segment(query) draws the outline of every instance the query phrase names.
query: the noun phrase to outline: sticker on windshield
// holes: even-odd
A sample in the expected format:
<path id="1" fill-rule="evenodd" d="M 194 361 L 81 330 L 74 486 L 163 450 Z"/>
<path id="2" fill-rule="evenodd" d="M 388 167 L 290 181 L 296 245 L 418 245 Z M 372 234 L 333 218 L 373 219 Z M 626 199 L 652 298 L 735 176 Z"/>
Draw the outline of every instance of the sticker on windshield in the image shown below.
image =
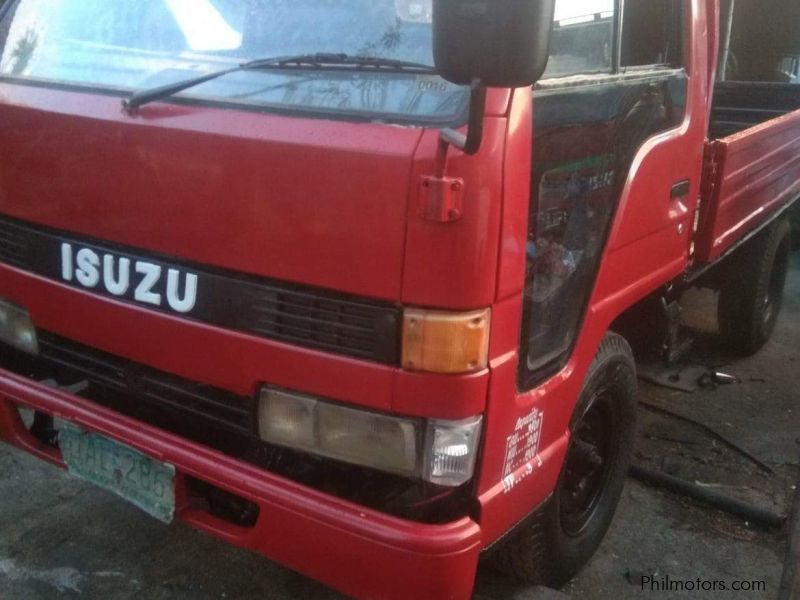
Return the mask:
<path id="1" fill-rule="evenodd" d="M 419 76 L 416 80 L 416 88 L 418 92 L 441 93 L 446 93 L 458 88 L 437 76 Z"/>

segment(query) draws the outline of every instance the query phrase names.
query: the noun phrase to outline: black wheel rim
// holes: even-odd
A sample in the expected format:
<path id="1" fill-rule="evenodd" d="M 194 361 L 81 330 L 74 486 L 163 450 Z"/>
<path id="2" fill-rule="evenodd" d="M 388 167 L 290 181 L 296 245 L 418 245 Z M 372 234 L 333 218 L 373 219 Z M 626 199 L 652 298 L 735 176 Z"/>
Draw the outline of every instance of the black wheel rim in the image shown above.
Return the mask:
<path id="1" fill-rule="evenodd" d="M 574 428 L 572 438 L 566 459 L 560 496 L 560 508 L 562 528 L 567 535 L 578 536 L 586 529 L 597 511 L 608 484 L 614 459 L 616 427 L 612 409 L 612 391 L 607 388 L 596 393 L 580 420 Z"/>

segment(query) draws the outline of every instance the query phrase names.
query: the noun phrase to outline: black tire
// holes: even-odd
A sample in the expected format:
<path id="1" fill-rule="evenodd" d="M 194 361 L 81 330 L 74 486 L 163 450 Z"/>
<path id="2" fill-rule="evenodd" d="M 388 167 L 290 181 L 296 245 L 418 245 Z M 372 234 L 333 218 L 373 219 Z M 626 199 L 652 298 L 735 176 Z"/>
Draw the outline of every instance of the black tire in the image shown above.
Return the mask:
<path id="1" fill-rule="evenodd" d="M 790 212 L 790 222 L 792 229 L 792 246 L 796 249 L 800 249 L 800 201 L 797 201 Z"/>
<path id="2" fill-rule="evenodd" d="M 727 351 L 739 355 L 752 355 L 759 351 L 771 337 L 782 306 L 783 294 L 788 271 L 791 248 L 791 230 L 787 219 L 782 219 L 741 248 L 729 259 L 729 263 L 724 270 L 724 279 L 721 285 L 718 309 L 719 329 Z"/>
<path id="3" fill-rule="evenodd" d="M 505 574 L 530 583 L 560 588 L 575 576 L 596 551 L 613 520 L 630 464 L 635 441 L 637 412 L 637 385 L 635 364 L 630 347 L 624 338 L 610 332 L 604 339 L 587 375 L 571 423 L 572 439 L 556 490 L 546 505 L 508 537 L 496 551 L 494 558 L 495 565 Z M 580 482 L 587 484 L 584 490 L 580 490 Z M 596 464 L 598 455 L 603 464 Z"/>

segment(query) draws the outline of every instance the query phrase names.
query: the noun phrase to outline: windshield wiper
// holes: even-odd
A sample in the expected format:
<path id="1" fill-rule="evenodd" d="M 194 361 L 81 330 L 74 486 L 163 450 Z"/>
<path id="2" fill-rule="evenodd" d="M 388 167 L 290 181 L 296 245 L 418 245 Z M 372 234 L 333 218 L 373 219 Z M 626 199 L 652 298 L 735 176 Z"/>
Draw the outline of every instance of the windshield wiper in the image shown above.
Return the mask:
<path id="1" fill-rule="evenodd" d="M 392 72 L 402 72 L 433 75 L 437 73 L 436 68 L 425 64 L 394 59 L 366 56 L 353 56 L 345 54 L 325 53 L 317 53 L 253 60 L 232 67 L 182 81 L 139 91 L 123 101 L 123 106 L 128 113 L 132 113 L 139 107 L 145 104 L 172 96 L 182 91 L 232 73 L 250 70 L 293 70 L 360 71 L 364 70 Z"/>

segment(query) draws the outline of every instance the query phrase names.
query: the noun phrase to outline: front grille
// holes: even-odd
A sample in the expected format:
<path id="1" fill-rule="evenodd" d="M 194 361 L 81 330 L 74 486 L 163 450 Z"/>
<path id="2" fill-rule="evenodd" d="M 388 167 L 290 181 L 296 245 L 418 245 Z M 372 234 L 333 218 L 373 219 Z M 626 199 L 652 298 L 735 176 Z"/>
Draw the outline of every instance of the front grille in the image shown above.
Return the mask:
<path id="1" fill-rule="evenodd" d="M 67 373 L 70 378 L 83 378 L 110 393 L 106 395 L 114 408 L 133 416 L 138 416 L 134 411 L 151 409 L 178 423 L 193 421 L 204 427 L 219 427 L 227 431 L 248 436 L 254 435 L 255 401 L 251 398 L 241 397 L 231 393 L 155 370 L 42 331 L 39 336 L 40 358 Z"/>
<path id="2" fill-rule="evenodd" d="M 124 297 L 113 296 L 100 284 L 88 290 L 75 281 L 65 282 L 62 278 L 62 242 L 90 250 L 100 257 L 108 255 L 117 260 L 123 256 L 132 262 L 141 260 L 161 267 L 162 274 L 176 268 L 197 275 L 197 301 L 190 313 L 179 316 L 228 329 L 235 330 L 298 346 L 375 362 L 394 365 L 398 363 L 400 310 L 396 305 L 310 287 L 254 277 L 148 253 L 103 241 L 76 240 L 72 234 L 47 230 L 0 217 L 0 262 L 119 301 L 133 302 L 134 283 Z M 153 291 L 166 298 L 166 288 L 163 276 Z M 151 310 L 175 314 L 169 307 L 138 304 Z"/>

